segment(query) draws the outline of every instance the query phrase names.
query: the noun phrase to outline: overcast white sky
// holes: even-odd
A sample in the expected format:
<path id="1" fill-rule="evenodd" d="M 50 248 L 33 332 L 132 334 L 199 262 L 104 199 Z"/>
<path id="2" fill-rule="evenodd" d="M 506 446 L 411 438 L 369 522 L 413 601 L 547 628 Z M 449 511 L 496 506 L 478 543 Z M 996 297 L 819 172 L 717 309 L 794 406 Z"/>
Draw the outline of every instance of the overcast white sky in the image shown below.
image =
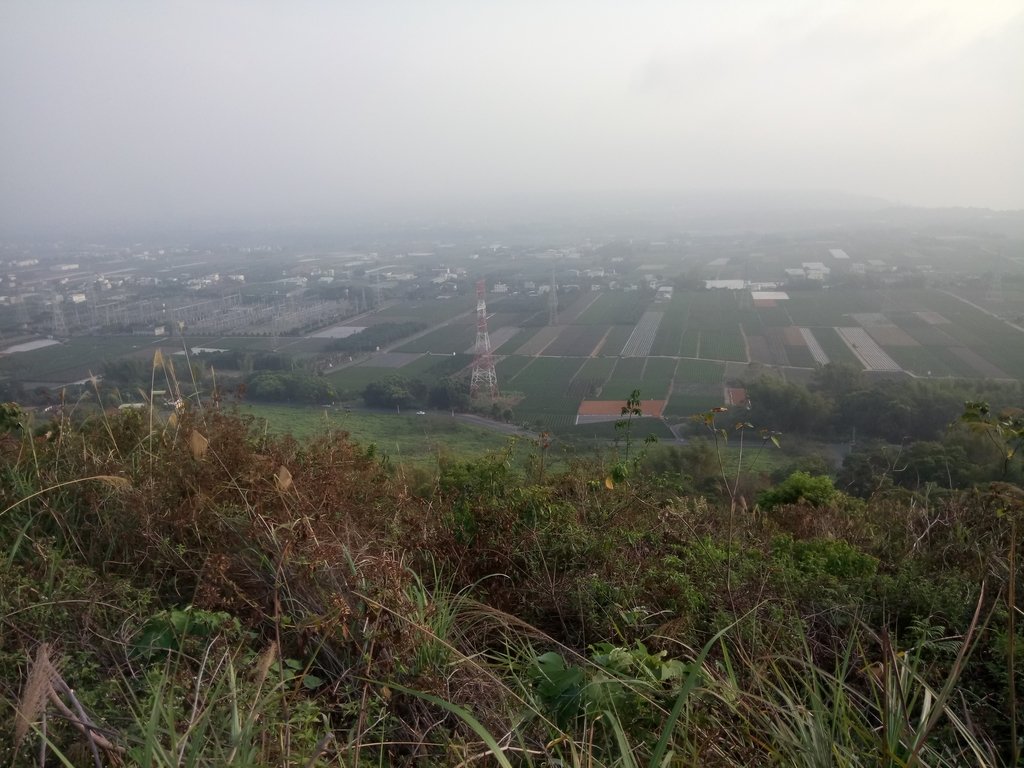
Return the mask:
<path id="1" fill-rule="evenodd" d="M 619 194 L 705 190 L 842 190 L 916 205 L 1024 208 L 1024 3 L 995 0 L 854 0 L 846 2 L 627 1 L 307 2 L 143 2 L 0 0 L 0 226 L 88 221 L 186 221 L 196 217 L 260 221 L 378 210 L 453 210 L 502 199 L 573 200 L 595 192 Z"/>

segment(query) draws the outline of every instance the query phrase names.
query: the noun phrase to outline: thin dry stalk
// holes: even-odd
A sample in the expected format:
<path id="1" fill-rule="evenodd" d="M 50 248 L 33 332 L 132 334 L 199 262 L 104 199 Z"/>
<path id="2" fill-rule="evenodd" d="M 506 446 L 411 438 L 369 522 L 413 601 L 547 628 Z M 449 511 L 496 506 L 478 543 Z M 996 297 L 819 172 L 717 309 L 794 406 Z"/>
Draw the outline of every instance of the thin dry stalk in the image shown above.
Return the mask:
<path id="1" fill-rule="evenodd" d="M 72 690 L 58 674 L 50 689 L 49 696 L 50 700 L 70 724 L 74 726 L 87 740 L 95 762 L 96 768 L 103 768 L 99 753 L 100 748 L 115 762 L 120 763 L 120 757 L 125 750 L 110 741 L 90 719 Z M 74 713 L 61 699 L 58 691 L 69 700 L 74 708 Z"/>

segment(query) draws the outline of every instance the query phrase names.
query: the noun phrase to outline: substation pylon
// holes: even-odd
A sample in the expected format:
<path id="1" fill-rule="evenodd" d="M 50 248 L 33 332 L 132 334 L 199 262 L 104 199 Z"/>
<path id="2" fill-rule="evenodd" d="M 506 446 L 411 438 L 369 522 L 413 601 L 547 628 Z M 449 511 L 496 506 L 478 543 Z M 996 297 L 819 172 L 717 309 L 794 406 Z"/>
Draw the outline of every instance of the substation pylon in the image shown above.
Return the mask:
<path id="1" fill-rule="evenodd" d="M 482 393 L 486 393 L 492 401 L 497 398 L 499 394 L 498 384 L 494 361 L 491 349 L 487 324 L 487 314 L 485 297 L 486 289 L 486 282 L 481 279 L 476 283 L 477 303 L 477 329 L 474 360 L 472 367 L 470 386 L 470 397 L 477 397 Z"/>

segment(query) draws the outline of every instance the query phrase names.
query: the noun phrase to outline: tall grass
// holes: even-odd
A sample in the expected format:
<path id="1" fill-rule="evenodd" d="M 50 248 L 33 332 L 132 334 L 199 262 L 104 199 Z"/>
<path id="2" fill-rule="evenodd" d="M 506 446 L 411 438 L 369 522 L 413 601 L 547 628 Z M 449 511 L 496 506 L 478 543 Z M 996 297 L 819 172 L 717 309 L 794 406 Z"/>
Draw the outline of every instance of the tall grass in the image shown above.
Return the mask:
<path id="1" fill-rule="evenodd" d="M 304 766 L 409 764 L 658 768 L 669 765 L 1008 766 L 1017 758 L 1013 725 L 987 705 L 974 675 L 998 684 L 998 695 L 1015 697 L 1015 623 L 1016 566 L 1012 527 L 976 499 L 951 500 L 938 516 L 915 507 L 796 508 L 768 517 L 749 514 L 728 497 L 723 504 L 665 496 L 639 476 L 609 489 L 598 466 L 578 463 L 562 474 L 529 484 L 502 457 L 444 468 L 427 493 L 410 493 L 406 480 L 368 451 L 329 431 L 308 444 L 270 436 L 215 408 L 193 409 L 180 394 L 172 360 L 155 359 L 147 412 L 114 413 L 74 402 L 44 426 L 22 419 L 0 438 L 0 757 L 11 765 Z M 937 586 L 913 582 L 906 560 L 949 580 L 956 605 Z M 871 602 L 877 593 L 910 605 L 892 619 Z M 153 401 L 158 374 L 181 407 L 162 409 Z"/>

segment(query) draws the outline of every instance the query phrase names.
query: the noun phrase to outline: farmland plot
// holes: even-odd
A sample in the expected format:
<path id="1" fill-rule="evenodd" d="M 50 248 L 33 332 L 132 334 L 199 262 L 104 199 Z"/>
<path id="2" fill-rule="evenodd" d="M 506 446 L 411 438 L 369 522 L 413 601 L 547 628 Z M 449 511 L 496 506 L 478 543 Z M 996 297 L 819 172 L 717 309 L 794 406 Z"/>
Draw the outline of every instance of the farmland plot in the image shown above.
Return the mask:
<path id="1" fill-rule="evenodd" d="M 931 322 L 922 315 L 927 313 L 908 313 L 890 313 L 890 318 L 920 344 L 927 346 L 942 347 L 949 347 L 958 346 L 962 344 L 943 330 L 940 323 Z"/>
<path id="2" fill-rule="evenodd" d="M 413 339 L 395 350 L 401 352 L 430 352 L 434 354 L 440 354 L 463 353 L 474 345 L 476 334 L 475 320 L 470 319 L 463 320 L 439 327 L 417 338 Z"/>
<path id="3" fill-rule="evenodd" d="M 503 358 L 496 363 L 496 371 L 500 388 L 507 388 L 514 377 L 535 359 L 525 356 L 508 356 Z"/>
<path id="4" fill-rule="evenodd" d="M 737 299 L 733 291 L 721 290 L 713 290 L 689 293 L 691 300 L 688 323 L 688 329 L 709 330 L 720 330 L 725 328 L 737 326 L 738 306 Z"/>
<path id="5" fill-rule="evenodd" d="M 424 356 L 419 353 L 411 353 L 390 352 L 386 353 L 376 353 L 371 356 L 369 360 L 365 361 L 362 365 L 384 368 L 400 369 L 411 365 Z"/>
<path id="6" fill-rule="evenodd" d="M 605 356 L 618 356 L 621 352 L 626 342 L 632 334 L 633 328 L 630 326 L 617 325 L 612 327 L 607 334 L 598 353 Z"/>
<path id="7" fill-rule="evenodd" d="M 560 323 L 569 324 L 577 324 L 579 316 L 586 310 L 604 294 L 597 292 L 583 292 L 574 301 L 558 313 L 558 319 Z"/>
<path id="8" fill-rule="evenodd" d="M 650 353 L 659 356 L 679 356 L 683 335 L 687 327 L 690 303 L 685 294 L 681 292 L 675 295 L 672 301 L 665 305 L 660 305 L 663 309 L 663 316 Z"/>
<path id="9" fill-rule="evenodd" d="M 722 404 L 722 388 L 725 366 L 721 363 L 702 360 L 680 360 L 676 369 L 666 414 L 675 417 L 684 417 L 703 412 Z"/>
<path id="10" fill-rule="evenodd" d="M 864 367 L 860 360 L 841 338 L 836 328 L 815 328 L 814 335 L 823 351 L 832 363 L 845 363 L 860 369 Z"/>
<path id="11" fill-rule="evenodd" d="M 428 354 L 420 356 L 415 360 L 406 364 L 399 369 L 400 375 L 407 377 L 425 376 L 432 378 L 441 378 L 455 374 L 467 367 L 472 362 L 472 356 L 467 354 L 435 355 Z"/>
<path id="12" fill-rule="evenodd" d="M 617 362 L 615 358 L 609 357 L 595 357 L 587 360 L 576 374 L 571 386 L 574 393 L 582 390 L 582 399 L 602 397 L 602 389 L 606 381 L 611 374 Z"/>
<path id="13" fill-rule="evenodd" d="M 808 347 L 804 336 L 799 328 L 792 326 L 770 329 L 769 333 L 777 335 L 783 344 L 785 353 L 790 366 L 807 367 L 813 368 L 816 364 L 815 359 Z"/>
<path id="14" fill-rule="evenodd" d="M 944 348 L 935 348 L 936 353 L 959 362 L 965 363 L 978 374 L 987 378 L 1012 378 L 1007 373 L 978 354 L 975 350 L 963 347 L 953 347 L 948 349 Z"/>
<path id="15" fill-rule="evenodd" d="M 573 391 L 572 383 L 577 372 L 582 366 L 583 358 L 538 357 L 514 377 L 506 389 L 520 392 L 526 397 L 513 408 L 519 418 L 541 423 L 548 427 L 565 426 L 572 423 L 579 403 L 584 396 Z"/>
<path id="16" fill-rule="evenodd" d="M 786 346 L 785 349 L 791 366 L 807 368 L 814 368 L 817 364 L 815 358 L 806 346 Z"/>
<path id="17" fill-rule="evenodd" d="M 682 336 L 679 352 L 680 357 L 688 357 L 695 358 L 700 356 L 700 331 L 693 329 L 689 329 Z"/>
<path id="18" fill-rule="evenodd" d="M 788 326 L 792 324 L 790 317 L 784 306 L 757 308 L 757 314 L 762 324 L 766 327 L 781 327 Z"/>
<path id="19" fill-rule="evenodd" d="M 341 397 L 357 397 L 368 385 L 392 376 L 401 375 L 397 369 L 393 368 L 362 365 L 356 365 L 337 370 L 329 374 L 328 379 Z"/>
<path id="20" fill-rule="evenodd" d="M 880 346 L 887 347 L 916 347 L 921 345 L 913 337 L 904 330 L 894 325 L 871 325 L 864 328 Z"/>
<path id="21" fill-rule="evenodd" d="M 791 364 L 787 353 L 784 335 L 780 332 L 780 328 L 765 328 L 765 335 L 769 349 L 776 365 L 787 366 Z"/>
<path id="22" fill-rule="evenodd" d="M 649 353 L 658 356 L 678 356 L 685 327 L 684 323 L 679 322 L 673 315 L 666 315 L 661 322 Z"/>
<path id="23" fill-rule="evenodd" d="M 507 326 L 498 328 L 489 334 L 489 338 L 491 350 L 493 351 L 518 335 L 521 329 L 510 326 Z M 476 341 L 474 337 L 474 343 L 465 351 L 470 354 L 476 353 L 475 347 Z"/>
<path id="24" fill-rule="evenodd" d="M 808 327 L 835 326 L 850 326 L 850 318 L 854 313 L 877 312 L 881 310 L 882 296 L 878 291 L 860 290 L 831 289 L 826 291 L 788 291 L 790 297 L 786 304 L 786 309 L 794 325 Z"/>
<path id="25" fill-rule="evenodd" d="M 544 355 L 563 355 L 589 357 L 608 331 L 608 327 L 589 325 L 576 325 L 572 326 L 564 326 L 558 336 L 544 351 Z"/>
<path id="26" fill-rule="evenodd" d="M 556 399 L 559 394 L 567 392 L 571 381 L 584 362 L 582 358 L 550 357 L 537 357 L 532 363 L 518 372 L 512 380 L 515 390 L 529 397 Z"/>
<path id="27" fill-rule="evenodd" d="M 472 311 L 475 306 L 475 298 L 464 296 L 460 296 L 447 299 L 434 299 L 411 301 L 400 301 L 368 316 L 379 322 L 383 320 L 412 319 L 431 324 L 440 323 L 451 319 L 465 312 Z M 361 319 L 360 324 L 365 322 Z"/>
<path id="28" fill-rule="evenodd" d="M 963 341 L 963 346 L 974 350 L 999 368 L 1016 378 L 1024 378 L 1024 334 L 997 318 L 989 315 L 952 295 L 934 291 L 928 293 L 925 298 L 929 309 L 937 312 L 950 321 L 950 325 L 943 326 L 943 330 Z"/>
<path id="29" fill-rule="evenodd" d="M 537 331 L 533 336 L 516 351 L 516 354 L 527 355 L 539 355 L 557 338 L 563 327 L 555 326 L 545 326 Z"/>
<path id="30" fill-rule="evenodd" d="M 663 312 L 648 311 L 643 314 L 623 348 L 621 354 L 625 357 L 645 357 L 649 355 L 659 326 L 662 321 Z"/>
<path id="31" fill-rule="evenodd" d="M 675 359 L 657 358 L 648 358 L 640 388 L 643 397 L 649 399 L 665 399 L 668 395 L 677 363 Z"/>
<path id="32" fill-rule="evenodd" d="M 126 356 L 140 357 L 152 359 L 155 349 L 159 346 L 173 350 L 181 347 L 181 343 L 167 345 L 163 339 L 156 345 L 152 339 L 130 336 L 83 336 L 71 338 L 59 344 L 0 357 L 0 373 L 22 381 L 51 381 L 63 383 L 72 380 L 84 378 L 91 373 L 100 374 L 104 363 Z"/>
<path id="33" fill-rule="evenodd" d="M 768 338 L 764 335 L 757 334 L 747 336 L 750 358 L 752 362 L 768 365 L 772 365 L 776 364 L 776 359 L 770 346 Z"/>
<path id="34" fill-rule="evenodd" d="M 649 302 L 649 298 L 635 291 L 631 292 L 616 291 L 604 293 L 585 310 L 580 315 L 575 322 L 579 324 L 612 325 L 634 325 L 640 318 Z"/>
<path id="35" fill-rule="evenodd" d="M 628 358 L 624 357 L 619 359 L 612 375 L 602 390 L 601 395 L 602 399 L 627 399 L 638 388 L 644 399 L 664 399 L 669 390 L 676 363 L 675 360 L 663 358 Z"/>
<path id="36" fill-rule="evenodd" d="M 766 325 L 762 322 L 757 310 L 754 308 L 745 307 L 739 310 L 738 317 L 740 325 L 747 336 L 758 335 L 763 334 Z"/>
<path id="37" fill-rule="evenodd" d="M 330 381 L 341 396 L 354 397 L 360 394 L 367 385 L 391 377 L 397 376 L 406 379 L 418 379 L 429 384 L 463 369 L 470 363 L 471 357 L 464 355 L 431 356 L 427 355 L 406 355 L 399 353 L 391 353 L 370 359 L 367 363 L 336 369 L 328 374 Z M 404 365 L 389 365 L 386 363 L 397 362 L 403 359 L 407 360 Z"/>
<path id="38" fill-rule="evenodd" d="M 705 359 L 724 360 L 746 362 L 748 358 L 742 333 L 736 324 L 732 326 L 718 330 L 701 330 L 700 357 Z"/>
<path id="39" fill-rule="evenodd" d="M 888 348 L 890 355 L 906 369 L 923 376 L 949 376 L 968 379 L 985 378 L 1011 378 L 1007 373 L 984 358 L 975 351 L 965 347 L 924 346 L 916 348 Z"/>
<path id="40" fill-rule="evenodd" d="M 899 364 L 886 353 L 862 327 L 842 327 L 836 329 L 840 336 L 867 369 L 878 371 L 891 371 L 898 372 L 902 370 Z"/>
<path id="41" fill-rule="evenodd" d="M 625 399 L 629 397 L 634 389 L 639 388 L 642 380 L 644 367 L 646 361 L 642 358 L 629 358 L 621 357 L 618 361 L 612 374 L 604 386 L 601 395 L 603 399 Z M 645 397 L 654 396 L 647 392 L 641 392 Z"/>
<path id="42" fill-rule="evenodd" d="M 502 352 L 509 352 L 517 350 L 529 341 L 538 331 L 539 327 L 526 327 L 520 329 L 514 336 L 500 343 L 496 343 L 492 337 L 492 351 L 496 352 L 503 347 Z"/>
<path id="43" fill-rule="evenodd" d="M 916 345 L 916 347 L 893 347 L 887 348 L 888 354 L 905 369 L 921 376 L 955 376 L 960 375 L 947 362 L 934 354 L 935 349 Z M 966 366 L 961 362 L 962 368 Z"/>

